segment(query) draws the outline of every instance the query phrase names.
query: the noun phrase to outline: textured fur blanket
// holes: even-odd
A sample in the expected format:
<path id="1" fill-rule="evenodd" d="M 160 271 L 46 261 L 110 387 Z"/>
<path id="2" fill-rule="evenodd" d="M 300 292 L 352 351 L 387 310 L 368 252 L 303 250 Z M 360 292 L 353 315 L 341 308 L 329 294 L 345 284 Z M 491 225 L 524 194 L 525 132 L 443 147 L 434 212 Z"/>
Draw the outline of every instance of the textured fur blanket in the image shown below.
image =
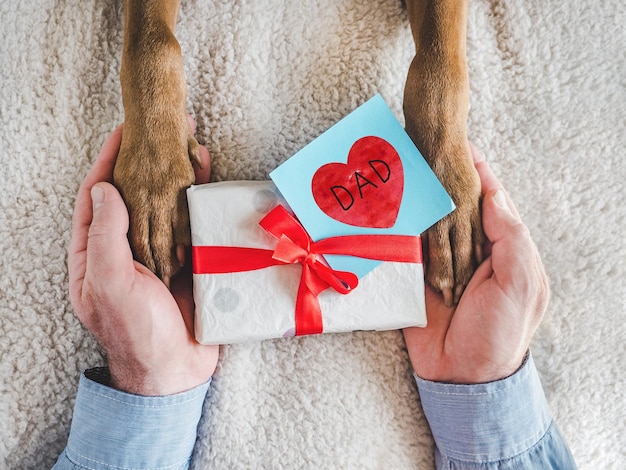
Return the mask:
<path id="1" fill-rule="evenodd" d="M 551 279 L 552 301 L 532 346 L 550 406 L 582 469 L 625 469 L 626 266 L 624 197 L 626 132 L 626 11 L 623 0 L 509 0 L 474 0 L 470 10 L 468 47 L 471 83 L 470 135 L 510 192 L 540 249 Z M 66 257 L 73 206 L 78 186 L 110 131 L 123 120 L 119 80 L 123 21 L 121 0 L 26 0 L 0 3 L 0 361 L 0 468 L 49 468 L 66 443 L 79 374 L 85 368 L 105 363 L 99 348 L 75 317 L 68 298 Z M 198 138 L 213 154 L 213 180 L 266 179 L 268 172 L 368 98 L 380 92 L 400 119 L 404 79 L 414 48 L 401 0 L 292 2 L 227 0 L 184 0 L 177 33 L 183 50 L 189 93 L 188 107 L 198 122 Z M 196 468 L 433 468 L 432 439 L 423 415 L 400 332 L 329 335 L 224 347 L 202 420 L 193 462 Z"/>

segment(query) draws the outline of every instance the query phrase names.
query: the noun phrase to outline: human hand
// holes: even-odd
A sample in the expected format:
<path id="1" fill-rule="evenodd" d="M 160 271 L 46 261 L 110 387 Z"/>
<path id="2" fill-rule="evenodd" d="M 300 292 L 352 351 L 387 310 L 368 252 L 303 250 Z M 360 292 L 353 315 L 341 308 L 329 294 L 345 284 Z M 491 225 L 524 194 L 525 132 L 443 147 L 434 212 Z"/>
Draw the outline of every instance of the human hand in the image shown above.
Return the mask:
<path id="1" fill-rule="evenodd" d="M 68 259 L 71 301 L 80 320 L 94 335 L 106 353 L 113 386 L 124 391 L 140 395 L 168 395 L 191 389 L 207 381 L 215 370 L 219 351 L 217 346 L 203 346 L 198 344 L 192 335 L 194 306 L 189 268 L 171 280 L 171 291 L 148 269 L 133 259 L 127 236 L 129 222 L 127 210 L 119 193 L 111 183 L 115 162 L 120 145 L 122 130 L 121 125 L 107 139 L 95 163 L 80 186 L 72 222 L 72 235 Z M 210 165 L 208 151 L 201 146 L 202 169 L 196 168 L 196 182 L 208 182 Z M 185 254 L 179 251 L 178 255 L 182 265 Z"/>
<path id="2" fill-rule="evenodd" d="M 425 328 L 407 328 L 403 332 L 414 371 L 422 378 L 433 381 L 470 384 L 499 380 L 513 374 L 521 365 L 533 335 L 545 312 L 549 298 L 548 280 L 537 249 L 511 200 L 481 155 L 472 147 L 475 165 L 481 179 L 483 199 L 483 227 L 488 241 L 484 249 L 486 257 L 469 282 L 456 307 L 447 307 L 441 295 L 429 287 L 426 288 L 426 306 L 429 325 Z"/>

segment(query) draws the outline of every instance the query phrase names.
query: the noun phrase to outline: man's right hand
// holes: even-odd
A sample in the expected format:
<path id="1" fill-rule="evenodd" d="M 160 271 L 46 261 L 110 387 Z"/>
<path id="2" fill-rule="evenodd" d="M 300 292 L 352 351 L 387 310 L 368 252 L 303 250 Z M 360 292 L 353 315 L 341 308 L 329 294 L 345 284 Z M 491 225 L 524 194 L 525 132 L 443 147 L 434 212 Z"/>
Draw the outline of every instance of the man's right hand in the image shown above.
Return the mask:
<path id="1" fill-rule="evenodd" d="M 495 381 L 513 374 L 521 365 L 532 338 L 546 310 L 549 298 L 548 280 L 537 249 L 511 200 L 481 155 L 472 147 L 476 169 L 480 175 L 483 197 L 483 227 L 488 240 L 485 250 L 486 258 L 475 272 L 456 307 L 446 307 L 442 295 L 426 287 L 426 304 L 428 323 L 427 328 L 409 328 L 404 330 L 405 339 L 414 370 L 421 378 L 433 381 L 468 384 Z"/>

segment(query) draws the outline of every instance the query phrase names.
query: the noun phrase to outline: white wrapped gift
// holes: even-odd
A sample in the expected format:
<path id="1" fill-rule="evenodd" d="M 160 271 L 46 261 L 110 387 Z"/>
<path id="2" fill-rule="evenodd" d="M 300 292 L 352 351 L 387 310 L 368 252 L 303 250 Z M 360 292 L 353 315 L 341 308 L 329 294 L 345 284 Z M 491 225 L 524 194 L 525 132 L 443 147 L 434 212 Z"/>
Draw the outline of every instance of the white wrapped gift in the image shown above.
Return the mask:
<path id="1" fill-rule="evenodd" d="M 196 305 L 195 328 L 196 339 L 203 344 L 225 344 L 291 336 L 295 335 L 295 305 L 302 269 L 301 264 L 286 264 L 248 271 L 213 274 L 193 274 L 194 297 Z M 362 330 L 387 330 L 426 325 L 422 263 L 384 262 L 358 281 L 358 287 L 345 296 L 331 289 L 324 290 L 319 296 L 324 333 L 343 332 Z M 193 186 L 187 190 L 193 247 L 217 246 L 257 248 L 273 251 L 278 241 L 259 225 L 260 220 L 279 204 L 287 206 L 272 182 L 233 181 Z"/>

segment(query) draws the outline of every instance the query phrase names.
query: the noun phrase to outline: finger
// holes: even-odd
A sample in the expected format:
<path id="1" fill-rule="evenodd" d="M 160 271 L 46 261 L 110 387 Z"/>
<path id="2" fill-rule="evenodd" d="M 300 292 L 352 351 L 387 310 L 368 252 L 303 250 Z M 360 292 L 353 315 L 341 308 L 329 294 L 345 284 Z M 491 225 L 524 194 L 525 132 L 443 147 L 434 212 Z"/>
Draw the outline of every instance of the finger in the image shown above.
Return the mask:
<path id="1" fill-rule="evenodd" d="M 113 174 L 113 170 L 121 142 L 123 125 L 120 125 L 109 135 L 97 157 L 94 164 L 85 177 L 79 189 L 74 216 L 78 225 L 87 226 L 91 220 L 91 199 L 89 194 L 94 184 L 101 181 L 112 181 Z"/>
<path id="2" fill-rule="evenodd" d="M 192 158 L 192 162 L 195 175 L 195 184 L 202 184 L 210 182 L 210 174 L 211 170 L 210 165 L 210 155 L 207 148 L 202 145 L 198 145 L 197 154 L 197 161 Z M 187 119 L 193 134 L 196 132 L 196 122 L 190 114 L 187 114 Z"/>
<path id="3" fill-rule="evenodd" d="M 79 244 L 70 251 L 81 251 L 86 248 L 87 232 L 91 222 L 92 212 L 90 191 L 97 182 L 104 181 L 112 181 L 113 169 L 115 164 L 115 160 L 119 151 L 122 133 L 122 126 L 120 124 L 106 140 L 93 166 L 87 174 L 79 189 L 72 221 L 72 241 Z"/>
<path id="4" fill-rule="evenodd" d="M 191 128 L 192 133 L 195 134 L 196 130 L 196 122 L 194 118 L 193 118 L 191 114 L 187 113 L 187 119 L 189 124 Z"/>
<path id="5" fill-rule="evenodd" d="M 196 139 L 189 133 L 188 140 L 188 155 L 191 163 L 195 166 L 202 168 L 202 162 L 200 158 L 200 146 Z"/>
<path id="6" fill-rule="evenodd" d="M 483 196 L 487 193 L 491 191 L 495 192 L 499 189 L 503 189 L 503 185 L 495 175 L 484 158 L 472 144 L 471 146 L 472 152 L 474 159 L 475 165 L 481 181 L 482 194 Z M 508 195 L 506 197 L 510 209 L 515 216 L 519 218 L 519 214 L 517 209 Z"/>
<path id="7" fill-rule="evenodd" d="M 123 128 L 123 124 L 117 127 L 109 136 L 105 142 L 95 161 L 93 166 L 86 176 L 83 182 L 90 192 L 92 186 L 97 182 L 102 181 L 107 181 L 111 182 L 113 179 L 113 171 L 118 153 L 120 148 Z"/>
<path id="8" fill-rule="evenodd" d="M 129 222 L 128 212 L 121 196 L 114 186 L 109 183 L 97 183 L 92 189 L 93 218 L 88 233 L 86 268 L 86 277 L 96 281 L 104 279 L 108 282 L 115 280 L 126 282 L 127 276 L 134 272 L 133 258 L 127 237 Z"/>
<path id="9" fill-rule="evenodd" d="M 492 243 L 496 242 L 507 236 L 511 229 L 523 224 L 518 214 L 512 210 L 513 206 L 505 190 L 501 189 L 489 191 L 485 196 L 483 202 L 483 225 L 487 236 Z"/>
<path id="10" fill-rule="evenodd" d="M 502 189 L 486 196 L 485 213 L 485 230 L 487 235 L 492 241 L 492 264 L 495 280 L 510 299 L 516 299 L 522 311 L 532 312 L 531 322 L 527 323 L 528 328 L 526 332 L 530 337 L 545 312 L 549 297 L 549 283 L 538 250 L 531 237 L 528 228 L 524 225 L 507 195 Z"/>
<path id="11" fill-rule="evenodd" d="M 472 153 L 474 160 L 475 166 L 480 178 L 481 182 L 482 193 L 483 195 L 490 191 L 496 190 L 502 187 L 502 185 L 489 166 L 484 158 L 472 144 L 471 147 Z"/>
<path id="12" fill-rule="evenodd" d="M 512 214 L 515 217 L 521 221 L 518 211 L 510 198 L 503 189 L 502 185 L 489 166 L 484 157 L 470 141 L 470 145 L 475 165 L 480 177 L 483 196 L 489 192 L 495 194 L 498 190 L 502 190 L 503 197 L 506 202 L 506 207 Z M 485 256 L 488 256 L 491 252 L 491 245 L 489 242 L 491 239 L 486 240 Z"/>
<path id="13" fill-rule="evenodd" d="M 469 142 L 473 160 L 475 165 L 485 160 L 484 156 L 482 154 L 471 141 Z"/>
<path id="14" fill-rule="evenodd" d="M 514 282 L 519 285 L 523 285 L 524 280 L 527 276 L 529 266 L 534 263 L 535 249 L 527 229 L 520 219 L 518 214 L 511 209 L 512 205 L 504 190 L 490 191 L 485 196 L 483 206 L 483 224 L 485 233 L 491 244 L 491 250 L 493 269 L 496 274 L 501 285 Z"/>
<path id="15" fill-rule="evenodd" d="M 75 307 L 82 293 L 82 281 L 85 274 L 86 256 L 88 233 L 92 218 L 92 206 L 90 192 L 94 184 L 100 181 L 111 181 L 113 169 L 120 145 L 123 125 L 119 125 L 106 140 L 94 164 L 81 184 L 78 193 L 73 214 L 71 238 L 68 254 L 68 266 L 70 286 L 70 296 Z"/>
<path id="16" fill-rule="evenodd" d="M 210 155 L 206 147 L 200 144 L 199 149 L 199 159 L 201 163 L 201 167 L 195 164 L 193 164 L 194 171 L 195 175 L 195 184 L 201 184 L 207 183 L 210 181 L 211 169 L 211 160 Z"/>

